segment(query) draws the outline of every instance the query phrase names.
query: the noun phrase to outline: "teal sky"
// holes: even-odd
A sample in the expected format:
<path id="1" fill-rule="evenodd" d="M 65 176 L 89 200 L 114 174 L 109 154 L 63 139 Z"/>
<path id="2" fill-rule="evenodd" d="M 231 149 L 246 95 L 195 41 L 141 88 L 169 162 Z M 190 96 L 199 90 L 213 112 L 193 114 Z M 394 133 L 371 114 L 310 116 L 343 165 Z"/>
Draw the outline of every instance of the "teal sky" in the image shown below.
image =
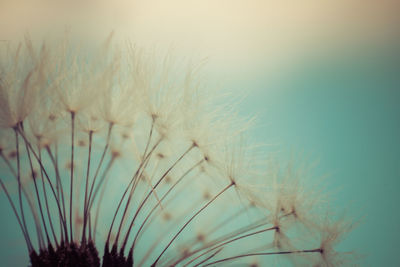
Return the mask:
<path id="1" fill-rule="evenodd" d="M 315 177 L 328 175 L 324 182 L 332 196 L 333 207 L 338 211 L 346 209 L 346 216 L 360 221 L 359 225 L 340 246 L 344 250 L 353 250 L 360 255 L 360 266 L 399 266 L 400 258 L 397 250 L 400 237 L 400 217 L 398 213 L 400 178 L 400 72 L 400 54 L 390 44 L 373 50 L 354 52 L 353 56 L 314 55 L 289 70 L 271 85 L 271 77 L 264 79 L 261 70 L 254 71 L 255 76 L 234 85 L 239 90 L 245 86 L 254 89 L 243 102 L 241 114 L 248 115 L 258 113 L 258 119 L 252 133 L 255 140 L 261 142 L 272 141 L 282 157 L 286 158 L 293 152 L 319 162 L 313 172 Z"/>

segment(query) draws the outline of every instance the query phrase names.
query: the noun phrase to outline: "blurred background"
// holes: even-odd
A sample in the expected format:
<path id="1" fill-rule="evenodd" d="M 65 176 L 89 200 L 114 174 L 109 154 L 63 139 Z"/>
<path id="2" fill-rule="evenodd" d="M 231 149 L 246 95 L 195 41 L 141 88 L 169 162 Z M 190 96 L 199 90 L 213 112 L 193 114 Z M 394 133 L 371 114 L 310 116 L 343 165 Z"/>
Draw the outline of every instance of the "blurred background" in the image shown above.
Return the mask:
<path id="1" fill-rule="evenodd" d="M 174 53 L 194 62 L 207 61 L 202 70 L 206 85 L 240 97 L 239 114 L 245 116 L 257 115 L 257 121 L 248 136 L 255 142 L 272 144 L 272 150 L 285 160 L 294 153 L 318 162 L 314 170 L 314 177 L 328 176 L 324 181 L 332 195 L 333 206 L 345 210 L 348 217 L 363 218 L 360 224 L 341 245 L 342 250 L 353 250 L 360 255 L 360 266 L 399 266 L 400 217 L 398 213 L 400 180 L 400 5 L 399 1 L 346 0 L 328 1 L 307 0 L 297 1 L 241 0 L 175 0 L 55 1 L 1 0 L 0 5 L 0 43 L 21 38 L 28 31 L 35 39 L 58 32 L 66 27 L 94 38 L 105 36 L 114 29 L 118 40 L 129 39 L 141 46 L 152 47 L 156 49 L 173 49 Z M 0 253 L 3 263 L 18 262 L 23 266 L 27 261 L 22 235 L 14 233 L 19 230 L 8 206 L 2 201 Z"/>

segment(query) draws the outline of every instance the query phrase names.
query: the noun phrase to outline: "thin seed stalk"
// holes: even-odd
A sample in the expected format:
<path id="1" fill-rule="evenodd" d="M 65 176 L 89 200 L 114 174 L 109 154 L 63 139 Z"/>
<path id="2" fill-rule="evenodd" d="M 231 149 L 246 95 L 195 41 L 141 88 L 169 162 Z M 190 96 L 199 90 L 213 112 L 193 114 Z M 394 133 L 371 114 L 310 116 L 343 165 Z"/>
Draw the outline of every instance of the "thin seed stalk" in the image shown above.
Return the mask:
<path id="1" fill-rule="evenodd" d="M 45 247 L 43 235 L 40 223 L 40 221 L 38 218 L 36 210 L 34 205 L 28 194 L 26 193 L 24 188 L 22 188 L 28 204 L 32 213 L 38 238 L 39 248 L 44 248 Z M 36 181 L 34 175 L 33 167 L 28 147 L 27 146 L 26 139 L 25 141 L 25 146 L 27 150 L 27 153 L 30 165 L 31 173 L 33 181 L 34 179 L 34 184 L 37 198 L 39 203 L 40 211 L 42 213 L 40 202 L 40 198 L 38 192 Z M 18 126 L 21 131 L 23 131 L 23 124 L 21 121 L 18 125 Z M 19 164 L 18 168 L 20 168 L 20 158 L 19 151 L 17 152 L 17 156 L 19 163 L 17 164 Z M 15 130 L 16 135 L 18 135 L 18 131 Z M 46 226 L 44 223 L 44 227 L 46 228 Z M 19 140 L 19 137 L 16 138 Z M 46 229 L 46 233 L 47 235 L 47 231 Z M 48 234 L 47 237 L 48 239 Z"/>
<path id="2" fill-rule="evenodd" d="M 144 205 L 147 201 L 151 195 L 154 189 L 156 189 L 158 186 L 173 168 L 195 147 L 196 146 L 192 145 L 172 164 L 169 168 L 161 177 L 154 186 L 153 190 L 150 190 L 150 191 L 140 205 L 133 218 L 126 234 L 125 239 L 126 240 L 128 239 L 131 230 L 137 217 Z M 117 237 L 119 236 L 121 226 L 120 224 L 120 228 L 118 232 Z M 124 246 L 120 249 L 123 250 L 125 245 L 126 245 L 126 242 L 124 242 Z M 125 213 L 127 209 L 127 207 L 126 206 Z M 121 223 L 122 225 L 122 221 L 121 219 Z"/>
<path id="3" fill-rule="evenodd" d="M 104 195 L 106 187 L 106 184 L 108 180 L 105 180 L 105 178 L 112 166 L 115 161 L 115 157 L 112 157 L 112 158 L 108 164 L 101 178 L 99 183 L 94 192 L 93 198 L 91 203 L 90 204 L 90 209 L 92 206 L 94 201 L 95 201 L 97 194 L 98 191 L 100 187 L 99 185 L 103 184 L 104 181 L 104 186 L 103 186 L 100 194 L 99 199 L 97 203 L 95 217 L 93 229 L 93 242 L 95 242 L 96 234 L 95 234 L 97 230 L 98 220 L 100 213 L 101 204 L 103 199 L 104 199 Z"/>
<path id="4" fill-rule="evenodd" d="M 61 197 L 62 211 L 62 216 L 61 216 L 65 222 L 65 224 L 67 219 L 66 210 L 65 199 L 64 194 L 64 190 L 63 186 L 59 172 L 57 156 L 57 154 L 54 156 L 50 149 L 47 145 L 46 150 L 54 166 L 55 171 L 56 175 L 56 183 L 57 195 L 56 200 L 57 198 L 59 203 Z M 39 153 L 39 159 L 41 162 L 41 157 Z M 41 171 L 43 172 L 42 168 Z"/>
<path id="5" fill-rule="evenodd" d="M 220 196 L 230 188 L 236 184 L 233 181 L 223 189 L 215 196 L 208 202 L 190 218 L 180 229 L 175 235 L 153 263 L 151 266 L 154 267 L 158 262 L 167 249 L 170 247 L 173 242 L 180 234 L 190 223 L 193 219 L 194 219 L 205 209 L 211 204 Z"/>
<path id="6" fill-rule="evenodd" d="M 169 229 L 163 232 L 162 235 L 160 235 L 158 239 L 154 241 L 152 245 L 148 250 L 139 263 L 138 266 L 142 266 L 145 264 L 144 263 L 153 252 L 156 248 L 162 241 L 167 235 L 170 232 L 174 229 L 176 225 L 171 225 Z M 187 214 L 192 211 L 197 207 L 199 203 L 193 202 L 193 204 L 188 207 L 185 211 L 180 214 L 180 216 L 175 218 L 176 223 L 177 222 L 183 220 Z M 151 221 L 147 224 L 150 225 L 150 223 L 154 222 L 156 221 Z M 168 266 L 172 266 L 170 265 L 168 264 Z"/>
<path id="7" fill-rule="evenodd" d="M 235 256 L 226 258 L 209 263 L 205 265 L 202 266 L 204 267 L 214 265 L 218 263 L 220 263 L 237 259 L 246 257 L 259 256 L 279 255 L 292 254 L 312 253 L 320 253 L 323 251 L 319 248 L 317 249 L 304 250 L 290 251 L 268 252 L 262 253 L 252 253 L 240 255 Z"/>
<path id="8" fill-rule="evenodd" d="M 50 214 L 48 202 L 48 199 L 45 184 L 43 173 L 43 172 L 44 171 L 40 170 L 42 184 L 42 188 L 45 201 L 46 211 L 47 211 L 47 215 L 49 222 L 50 226 L 54 241 L 55 241 L 57 247 L 59 246 L 57 238 L 55 232 L 54 228 Z M 41 151 L 39 147 L 38 149 L 39 156 L 40 162 L 41 160 Z M 61 233 L 61 239 L 62 241 L 63 231 L 60 231 Z M 60 220 L 60 227 L 62 227 L 61 222 L 61 217 Z"/>
<path id="9" fill-rule="evenodd" d="M 84 203 L 84 207 L 83 216 L 84 220 L 82 234 L 82 242 L 80 243 L 84 244 L 86 240 L 86 227 L 87 213 L 86 213 L 88 206 L 89 206 L 87 202 L 88 202 L 87 197 L 88 199 L 88 189 L 89 179 L 90 169 L 91 155 L 92 143 L 93 131 L 89 131 L 88 136 L 89 134 L 89 138 L 88 157 L 87 166 L 86 179 L 85 190 Z"/>
<path id="10" fill-rule="evenodd" d="M 112 223 L 111 223 L 107 238 L 106 242 L 106 246 L 108 246 L 111 234 L 115 220 L 123 201 L 124 200 L 127 193 L 132 184 L 135 180 L 144 163 L 149 159 L 153 152 L 160 143 L 161 139 L 160 140 L 160 141 L 156 143 L 148 154 L 140 164 L 138 168 L 127 186 L 124 192 L 114 213 Z"/>
<path id="11" fill-rule="evenodd" d="M 226 226 L 226 224 L 230 222 L 247 210 L 246 206 L 237 212 L 228 217 L 218 224 L 212 228 L 207 232 L 207 235 L 211 235 L 212 234 L 222 227 Z M 197 241 L 197 238 L 193 238 L 191 242 L 190 240 L 188 245 L 190 246 L 194 245 Z"/>
<path id="12" fill-rule="evenodd" d="M 87 214 L 90 213 L 91 205 L 90 205 L 92 197 L 92 195 L 95 183 L 99 172 L 103 162 L 110 143 L 110 139 L 111 137 L 112 131 L 114 124 L 110 122 L 106 139 L 106 143 L 98 165 L 94 175 L 92 183 L 90 187 L 90 190 L 87 202 L 86 209 L 85 213 L 84 218 L 87 218 Z M 84 223 L 85 224 L 87 223 L 87 219 Z"/>
<path id="13" fill-rule="evenodd" d="M 188 266 L 188 265 L 204 255 L 208 254 L 209 253 L 214 250 L 231 243 L 241 239 L 245 238 L 262 233 L 273 230 L 275 230 L 278 228 L 275 226 L 273 227 L 271 227 L 254 232 L 240 236 L 222 243 L 208 250 L 197 256 L 185 264 L 184 266 Z M 198 264 L 194 266 L 198 266 L 200 264 Z"/>
<path id="14" fill-rule="evenodd" d="M 73 205 L 73 192 L 74 172 L 74 140 L 75 134 L 74 136 L 75 128 L 75 112 L 72 111 L 70 112 L 71 116 L 71 158 L 70 177 L 70 207 L 69 211 L 70 227 L 70 239 L 72 243 L 73 241 L 73 211 L 72 213 Z"/>
<path id="15" fill-rule="evenodd" d="M 91 209 L 95 201 L 97 196 L 100 189 L 101 188 L 102 188 L 102 192 L 104 191 L 106 186 L 105 182 L 108 181 L 104 178 L 106 178 L 108 173 L 111 169 L 115 161 L 116 157 L 112 156 L 108 164 L 107 164 L 99 181 L 97 184 L 93 194 L 93 196 L 91 200 L 89 205 L 89 209 Z"/>
<path id="16" fill-rule="evenodd" d="M 220 237 L 197 249 L 193 251 L 188 254 L 183 256 L 172 264 L 173 265 L 177 264 L 200 252 L 213 246 L 217 245 L 230 239 L 233 238 L 237 237 L 239 235 L 266 225 L 270 223 L 264 219 L 262 219 L 250 225 L 241 228 L 237 230 L 225 235 Z"/>
<path id="17" fill-rule="evenodd" d="M 34 250 L 33 248 L 27 232 L 25 230 L 22 223 L 19 215 L 13 201 L 12 200 L 6 187 L 0 178 L 0 184 L 7 197 L 10 204 L 17 219 L 17 220 L 25 239 L 29 254 Z"/>
<path id="18" fill-rule="evenodd" d="M 142 166 L 144 170 L 147 165 L 149 159 L 155 149 L 161 141 L 161 139 L 154 145 L 150 152 L 146 155 L 149 146 L 151 142 L 153 133 L 154 125 L 154 119 L 153 119 L 150 130 L 147 140 L 144 152 L 140 163 L 138 168 L 132 178 L 125 191 L 124 192 L 122 197 L 119 203 L 116 211 L 114 215 L 113 219 L 108 236 L 106 244 L 108 244 L 109 239 L 114 223 L 117 213 L 118 213 L 123 200 L 125 198 L 126 194 L 131 186 L 132 184 L 132 186 L 121 220 L 118 230 L 118 232 L 114 244 L 117 244 L 119 237 L 120 232 L 125 216 L 127 210 L 130 202 L 130 198 L 131 198 L 135 189 L 137 182 L 140 179 L 135 179 L 138 177 L 140 178 Z"/>
<path id="19" fill-rule="evenodd" d="M 18 129 L 17 129 L 22 138 L 26 141 L 30 150 L 38 162 L 38 163 L 46 178 L 50 186 L 50 188 L 54 197 L 56 201 L 57 206 L 59 213 L 60 218 L 62 218 L 63 220 L 63 227 L 66 235 L 67 243 L 68 241 L 68 237 L 67 230 L 66 219 L 64 220 L 61 209 L 60 203 L 55 191 L 52 183 L 45 168 L 44 168 L 43 164 L 38 155 L 32 147 L 30 143 L 28 142 L 26 137 L 23 132 Z"/>
<path id="20" fill-rule="evenodd" d="M 29 237 L 28 230 L 26 224 L 24 212 L 23 208 L 22 195 L 21 175 L 20 172 L 21 172 L 20 167 L 20 163 L 19 146 L 18 129 L 17 131 L 18 127 L 17 125 L 14 129 L 15 133 L 16 147 L 17 167 L 17 173 L 18 191 L 19 205 L 20 209 L 22 224 L 27 234 L 28 239 L 30 239 Z"/>
<path id="21" fill-rule="evenodd" d="M 25 146 L 28 157 L 29 162 L 30 166 L 32 179 L 33 179 L 36 196 L 38 202 L 39 210 L 41 217 L 42 223 L 45 231 L 46 237 L 48 244 L 52 243 L 50 241 L 46 223 L 44 218 L 42 205 L 36 180 L 36 178 L 33 167 L 31 156 L 28 146 L 27 142 L 25 140 Z M 21 122 L 21 129 L 23 132 L 23 125 Z"/>
<path id="22" fill-rule="evenodd" d="M 187 175 L 204 161 L 204 158 L 197 163 L 186 171 L 169 189 L 162 197 L 160 200 L 161 203 L 169 194 Z M 148 214 L 145 219 L 142 223 L 140 227 L 136 233 L 131 249 L 133 250 L 136 243 L 139 235 L 146 223 L 149 219 L 158 206 L 159 206 L 158 203 L 157 203 Z M 126 244 L 128 235 L 127 237 L 126 235 L 124 242 L 124 244 Z"/>
<path id="23" fill-rule="evenodd" d="M 208 257 L 200 262 L 193 267 L 195 267 L 199 266 L 204 263 L 206 262 L 217 255 L 217 254 L 223 250 L 223 248 L 221 248 L 219 249 Z"/>
<path id="24" fill-rule="evenodd" d="M 18 179 L 18 175 L 7 158 L 8 157 L 5 157 L 1 150 L 0 152 L 0 155 L 5 162 L 8 167 L 13 175 L 17 181 L 17 184 L 19 184 Z M 33 216 L 35 216 L 35 212 L 33 205 L 30 200 L 29 195 L 25 188 L 23 186 L 22 188 L 22 192 L 24 195 L 28 203 Z M 39 225 L 36 219 L 35 221 L 35 225 L 37 232 L 38 236 L 38 240 L 40 240 L 38 226 Z M 31 242 L 30 239 L 29 233 L 27 232 L 25 232 L 29 241 Z M 22 220 L 19 216 L 22 224 L 23 226 Z M 35 218 L 37 217 L 33 217 Z"/>

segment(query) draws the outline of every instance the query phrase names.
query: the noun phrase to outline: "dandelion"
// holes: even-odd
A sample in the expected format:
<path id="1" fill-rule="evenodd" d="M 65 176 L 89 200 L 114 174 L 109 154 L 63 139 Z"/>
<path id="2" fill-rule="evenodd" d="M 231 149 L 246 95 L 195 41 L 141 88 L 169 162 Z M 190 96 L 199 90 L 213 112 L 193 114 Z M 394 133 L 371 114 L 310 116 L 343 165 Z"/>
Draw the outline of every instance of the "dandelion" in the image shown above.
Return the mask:
<path id="1" fill-rule="evenodd" d="M 268 165 L 255 150 L 259 148 L 245 144 L 244 136 L 249 124 L 237 119 L 232 104 L 214 109 L 197 76 L 198 69 L 192 66 L 181 72 L 175 64 L 171 52 L 161 60 L 130 44 L 126 46 L 114 44 L 110 35 L 105 42 L 98 44 L 71 41 L 71 36 L 59 41 L 47 41 L 38 46 L 27 37 L 23 44 L 8 44 L 1 53 L 0 86 L 0 154 L 1 160 L 0 185 L 15 217 L 22 234 L 32 266 L 205 266 L 238 262 L 253 266 L 263 266 L 263 258 L 276 256 L 288 258 L 296 264 L 303 263 L 316 266 L 336 266 L 343 263 L 342 255 L 334 250 L 347 226 L 343 220 L 328 222 L 320 219 L 324 204 L 316 190 L 307 190 L 307 185 L 302 182 L 304 174 L 294 167 L 288 167 L 286 173 L 276 164 Z"/>

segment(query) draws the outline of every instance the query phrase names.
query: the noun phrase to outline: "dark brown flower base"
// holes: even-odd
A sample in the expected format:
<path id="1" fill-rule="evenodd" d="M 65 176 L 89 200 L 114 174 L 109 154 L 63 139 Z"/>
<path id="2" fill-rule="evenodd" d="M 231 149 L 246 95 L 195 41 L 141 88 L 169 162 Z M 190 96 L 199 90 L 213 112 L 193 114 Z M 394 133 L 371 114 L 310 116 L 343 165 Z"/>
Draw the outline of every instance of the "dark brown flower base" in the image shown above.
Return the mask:
<path id="1" fill-rule="evenodd" d="M 79 245 L 75 243 L 63 243 L 55 249 L 50 244 L 46 250 L 41 250 L 39 254 L 35 251 L 30 254 L 31 266 L 34 267 L 98 267 L 101 265 L 97 250 L 93 242 L 89 241 L 88 243 Z M 129 252 L 127 258 L 121 253 L 117 253 L 117 247 L 113 246 L 111 251 L 109 251 L 108 245 L 106 245 L 103 260 L 102 267 L 133 267 L 133 262 L 132 251 Z"/>
<path id="2" fill-rule="evenodd" d="M 55 249 L 50 245 L 47 250 L 42 250 L 38 255 L 35 251 L 30 254 L 30 258 L 32 267 L 52 267 L 56 266 L 71 267 L 100 267 L 100 261 L 97 250 L 93 242 L 91 241 L 85 244 L 78 245 L 74 243 L 63 243 Z"/>
<path id="3" fill-rule="evenodd" d="M 123 252 L 118 253 L 117 248 L 115 245 L 112 248 L 110 253 L 109 248 L 110 247 L 106 244 L 104 252 L 103 261 L 103 267 L 131 267 L 133 266 L 133 262 L 132 251 L 130 250 L 128 254 L 128 257 L 124 257 Z"/>

